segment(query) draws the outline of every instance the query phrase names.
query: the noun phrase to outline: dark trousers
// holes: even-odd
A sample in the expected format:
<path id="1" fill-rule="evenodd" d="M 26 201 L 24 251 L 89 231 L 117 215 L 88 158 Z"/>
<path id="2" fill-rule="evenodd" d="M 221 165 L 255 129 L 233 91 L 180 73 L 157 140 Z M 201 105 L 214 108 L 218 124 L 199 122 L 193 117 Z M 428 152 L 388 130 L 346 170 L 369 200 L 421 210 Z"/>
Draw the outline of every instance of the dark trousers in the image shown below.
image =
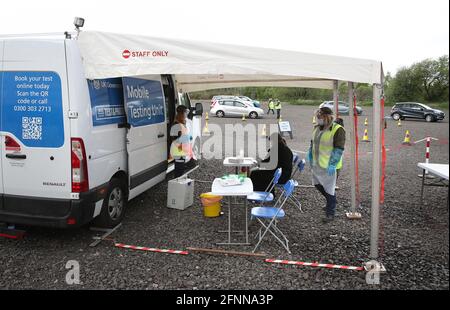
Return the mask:
<path id="1" fill-rule="evenodd" d="M 254 191 L 265 191 L 274 177 L 275 170 L 255 170 L 251 172 L 250 179 L 252 180 L 253 186 Z M 271 192 L 274 193 L 274 190 Z"/>
<path id="2" fill-rule="evenodd" d="M 277 119 L 281 118 L 280 117 L 281 109 L 276 109 L 277 113 Z"/>
<path id="3" fill-rule="evenodd" d="M 187 172 L 192 169 L 197 165 L 197 161 L 193 159 L 187 162 L 184 162 L 184 159 L 180 159 L 182 160 L 175 160 L 174 174 L 175 178 L 177 178 L 181 176 L 186 172 Z"/>
<path id="4" fill-rule="evenodd" d="M 271 114 L 270 113 L 271 110 L 273 115 L 275 114 L 274 109 L 269 109 L 267 113 L 267 114 Z"/>
<path id="5" fill-rule="evenodd" d="M 336 195 L 331 195 L 327 193 L 324 189 L 322 185 L 318 184 L 314 186 L 319 190 L 319 191 L 326 199 L 327 202 L 326 207 L 326 215 L 329 216 L 334 216 L 335 214 L 337 200 L 336 199 Z"/>

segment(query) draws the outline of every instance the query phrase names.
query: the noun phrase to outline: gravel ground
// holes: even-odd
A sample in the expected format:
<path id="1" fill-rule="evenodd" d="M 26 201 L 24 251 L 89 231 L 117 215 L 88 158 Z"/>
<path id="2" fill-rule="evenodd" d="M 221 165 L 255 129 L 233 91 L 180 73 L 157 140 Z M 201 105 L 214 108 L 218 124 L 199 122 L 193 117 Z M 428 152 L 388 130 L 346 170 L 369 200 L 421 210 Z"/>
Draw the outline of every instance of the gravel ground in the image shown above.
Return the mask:
<path id="1" fill-rule="evenodd" d="M 388 150 L 385 204 L 381 211 L 380 259 L 388 270 L 381 275 L 380 285 L 367 285 L 364 272 L 266 264 L 259 258 L 202 254 L 176 255 L 133 251 L 115 248 L 110 241 L 105 241 L 93 249 L 88 246 L 96 234 L 85 227 L 73 230 L 60 230 L 31 227 L 21 227 L 27 230 L 27 237 L 19 242 L 0 238 L 0 288 L 9 289 L 284 289 L 449 289 L 449 242 L 447 188 L 427 188 L 425 203 L 420 205 L 420 181 L 416 164 L 425 160 L 425 147 L 423 143 L 407 147 L 401 145 L 406 129 L 410 130 L 413 142 L 430 135 L 440 140 L 431 145 L 431 162 L 449 163 L 448 129 L 448 119 L 442 122 L 429 124 L 423 121 L 404 121 L 401 128 L 392 120 L 387 120 L 386 143 Z M 302 187 L 295 194 L 303 204 L 304 214 L 291 205 L 286 208 L 287 216 L 279 225 L 290 240 L 292 255 L 288 255 L 272 238 L 265 239 L 259 251 L 275 258 L 359 266 L 368 260 L 370 239 L 371 143 L 360 143 L 360 183 L 362 219 L 352 221 L 345 218 L 345 212 L 350 206 L 350 184 L 349 161 L 345 161 L 339 181 L 337 220 L 330 224 L 321 224 L 325 201 L 315 189 Z M 195 185 L 195 205 L 183 211 L 166 208 L 167 183 L 161 183 L 130 202 L 123 226 L 112 235 L 116 241 L 133 245 L 177 249 L 189 247 L 216 248 L 215 243 L 224 240 L 225 236 L 215 232 L 226 227 L 226 216 L 211 219 L 203 217 L 198 194 L 210 191 L 210 181 L 228 171 L 219 160 L 204 160 L 192 175 L 198 181 Z M 290 121 L 294 131 L 294 140 L 286 139 L 293 150 L 305 151 L 310 141 L 312 107 L 283 105 L 282 118 Z M 81 285 L 66 285 L 66 263 L 69 259 L 80 262 Z M 368 131 L 372 132 L 371 108 L 364 108 L 364 114 L 359 120 L 359 138 L 363 135 L 365 117 L 369 118 Z M 310 185 L 311 173 L 307 171 L 297 177 L 301 185 Z M 240 119 L 219 119 L 210 116 L 210 124 L 241 122 Z M 233 223 L 242 223 L 243 209 L 235 208 Z M 270 124 L 276 122 L 272 116 L 250 122 Z M 231 248 L 237 251 L 251 251 L 251 247 L 240 246 Z M 250 225 L 251 238 L 258 228 L 255 222 Z M 350 119 L 344 117 L 347 127 Z"/>

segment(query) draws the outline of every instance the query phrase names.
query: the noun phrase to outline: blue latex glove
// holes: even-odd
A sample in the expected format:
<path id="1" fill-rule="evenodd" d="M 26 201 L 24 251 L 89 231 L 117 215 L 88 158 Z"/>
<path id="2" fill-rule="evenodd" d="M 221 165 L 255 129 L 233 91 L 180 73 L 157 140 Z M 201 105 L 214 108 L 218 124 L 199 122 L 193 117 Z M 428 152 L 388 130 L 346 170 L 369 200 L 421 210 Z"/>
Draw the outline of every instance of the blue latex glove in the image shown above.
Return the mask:
<path id="1" fill-rule="evenodd" d="M 337 165 L 341 159 L 343 154 L 343 149 L 339 148 L 334 148 L 331 154 L 327 171 L 328 175 L 331 176 L 335 174 Z"/>
<path id="2" fill-rule="evenodd" d="M 336 170 L 336 166 L 332 165 L 329 165 L 327 171 L 327 172 L 329 176 L 333 176 L 335 174 Z"/>
<path id="3" fill-rule="evenodd" d="M 343 149 L 339 148 L 334 148 L 332 151 L 329 162 L 329 165 L 337 166 L 337 165 L 341 159 L 341 158 L 343 154 Z"/>

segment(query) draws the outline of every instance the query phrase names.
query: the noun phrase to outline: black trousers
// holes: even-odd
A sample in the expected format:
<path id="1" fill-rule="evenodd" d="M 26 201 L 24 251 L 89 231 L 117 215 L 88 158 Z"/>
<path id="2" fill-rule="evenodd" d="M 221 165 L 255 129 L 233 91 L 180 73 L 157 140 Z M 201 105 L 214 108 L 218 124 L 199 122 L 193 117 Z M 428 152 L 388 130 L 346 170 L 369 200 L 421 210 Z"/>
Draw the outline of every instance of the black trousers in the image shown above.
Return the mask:
<path id="1" fill-rule="evenodd" d="M 193 159 L 187 162 L 184 161 L 184 159 L 179 159 L 181 160 L 175 160 L 175 167 L 174 172 L 175 178 L 177 178 L 181 176 L 186 172 L 192 169 L 196 166 L 197 166 L 197 161 Z"/>
<path id="2" fill-rule="evenodd" d="M 277 113 L 277 119 L 281 118 L 280 117 L 281 109 L 276 109 Z"/>
<path id="3" fill-rule="evenodd" d="M 250 178 L 253 184 L 254 191 L 265 191 L 272 180 L 274 176 L 275 170 L 255 170 L 251 172 Z"/>
<path id="4" fill-rule="evenodd" d="M 337 199 L 336 201 L 336 195 L 331 195 L 327 193 L 324 189 L 322 185 L 318 184 L 314 186 L 318 189 L 321 194 L 326 198 L 326 215 L 329 216 L 333 216 L 335 215 Z"/>

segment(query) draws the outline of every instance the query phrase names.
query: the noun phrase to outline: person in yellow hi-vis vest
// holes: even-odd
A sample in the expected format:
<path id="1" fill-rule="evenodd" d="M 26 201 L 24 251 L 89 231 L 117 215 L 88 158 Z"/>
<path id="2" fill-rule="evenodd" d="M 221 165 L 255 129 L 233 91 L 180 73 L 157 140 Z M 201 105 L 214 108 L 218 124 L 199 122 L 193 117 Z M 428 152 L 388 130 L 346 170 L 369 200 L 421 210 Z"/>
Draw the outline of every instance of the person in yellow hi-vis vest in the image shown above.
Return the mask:
<path id="1" fill-rule="evenodd" d="M 272 98 L 270 98 L 268 104 L 268 114 L 267 112 L 268 116 L 271 110 L 272 112 L 273 116 L 275 114 L 274 107 L 275 109 L 275 104 Z"/>
<path id="2" fill-rule="evenodd" d="M 342 157 L 345 145 L 345 129 L 340 125 L 335 122 L 332 110 L 327 107 L 323 107 L 318 110 L 316 115 L 317 123 L 313 130 L 312 138 L 310 147 L 308 151 L 308 160 L 312 169 L 313 183 L 318 190 L 326 199 L 326 208 L 325 206 L 326 215 L 323 219 L 324 224 L 334 220 L 337 202 L 335 193 L 337 170 L 342 167 Z"/>
<path id="3" fill-rule="evenodd" d="M 277 112 L 277 119 L 280 119 L 281 112 L 281 108 L 282 108 L 280 100 L 276 99 L 275 108 Z"/>
<path id="4" fill-rule="evenodd" d="M 171 137 L 174 139 L 171 144 L 170 151 L 171 156 L 174 158 L 175 164 L 175 178 L 182 176 L 184 172 L 194 165 L 195 166 L 196 162 L 193 158 L 192 143 L 192 137 L 187 124 L 188 109 L 184 106 L 181 105 L 177 107 L 175 120 L 174 124 L 171 129 Z"/>

